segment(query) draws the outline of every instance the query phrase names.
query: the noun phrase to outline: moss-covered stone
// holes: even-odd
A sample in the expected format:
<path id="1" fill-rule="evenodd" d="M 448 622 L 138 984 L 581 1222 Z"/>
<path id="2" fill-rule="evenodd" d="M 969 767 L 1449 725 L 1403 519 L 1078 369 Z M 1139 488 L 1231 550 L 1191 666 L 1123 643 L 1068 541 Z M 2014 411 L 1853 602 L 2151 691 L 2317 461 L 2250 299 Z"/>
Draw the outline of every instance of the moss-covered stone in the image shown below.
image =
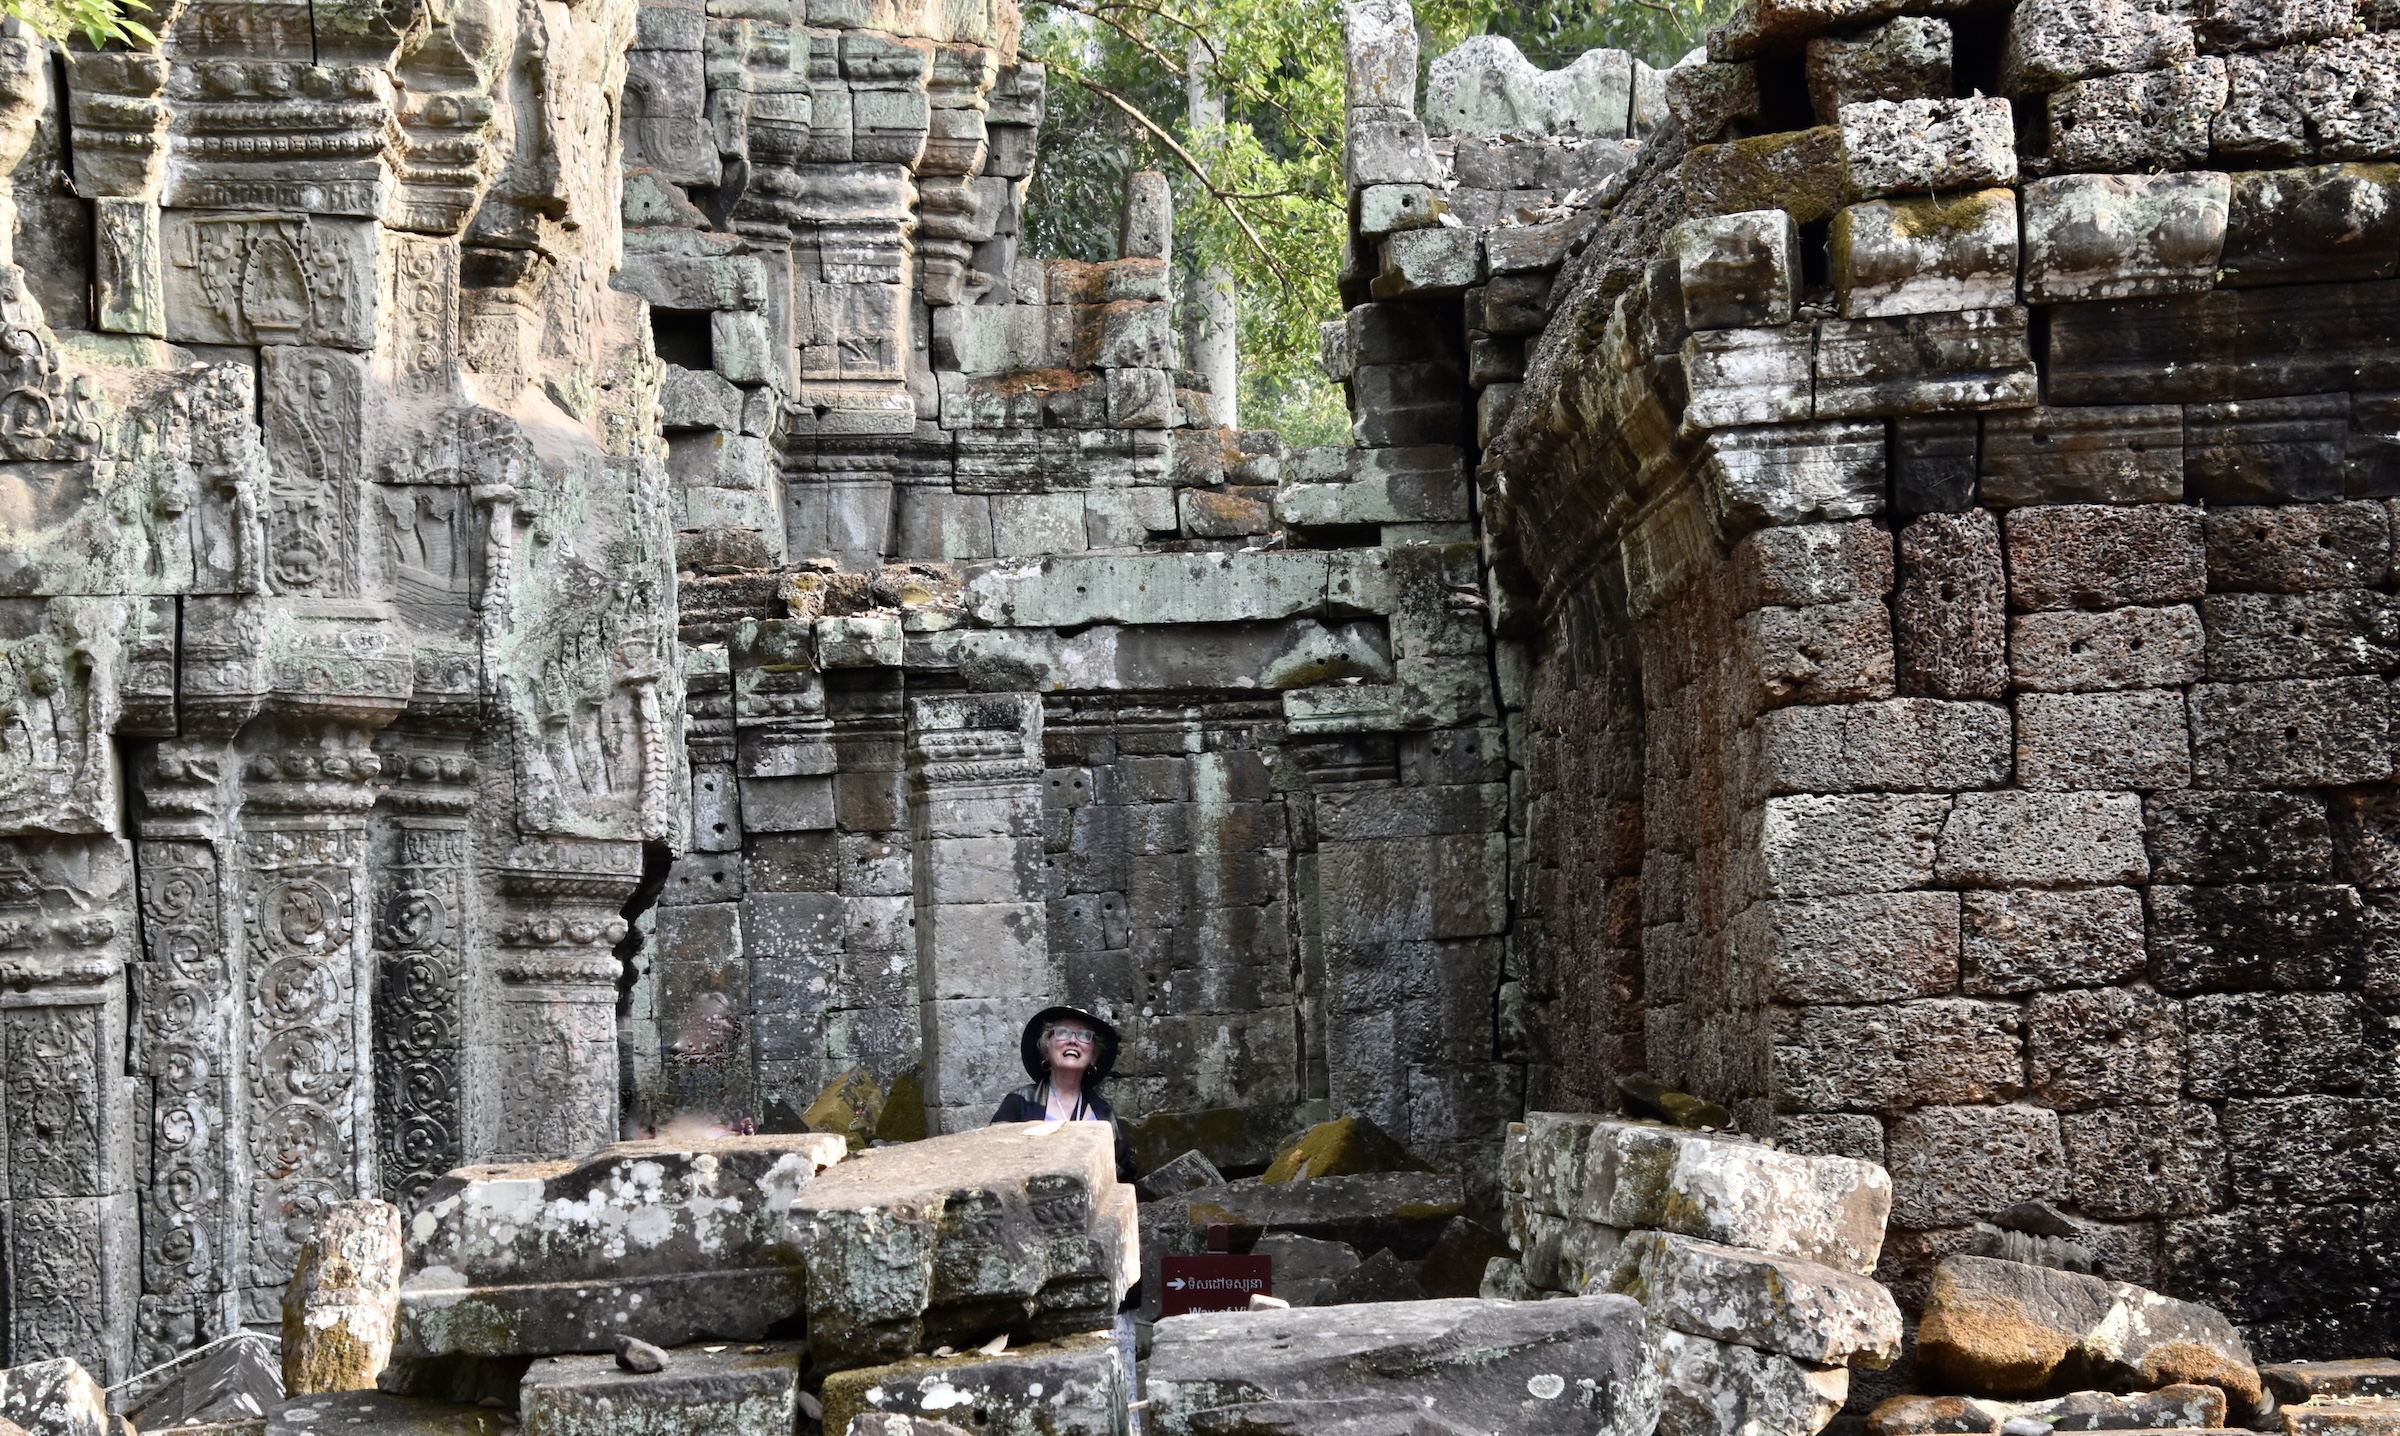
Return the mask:
<path id="1" fill-rule="evenodd" d="M 863 1069 L 850 1069 L 825 1087 L 801 1116 L 809 1131 L 843 1135 L 851 1151 L 863 1150 L 877 1133 L 888 1099 L 881 1086 Z"/>
<path id="2" fill-rule="evenodd" d="M 1262 1177 L 1268 1184 L 1330 1176 L 1347 1176 L 1383 1172 L 1432 1170 L 1364 1116 L 1352 1114 L 1314 1126 L 1284 1143 Z"/>
<path id="3" fill-rule="evenodd" d="M 1832 218 L 1846 200 L 1841 131 L 1835 126 L 1818 127 L 1696 147 L 1685 158 L 1681 177 L 1688 215 L 1699 217 L 1781 208 L 1801 225 Z"/>

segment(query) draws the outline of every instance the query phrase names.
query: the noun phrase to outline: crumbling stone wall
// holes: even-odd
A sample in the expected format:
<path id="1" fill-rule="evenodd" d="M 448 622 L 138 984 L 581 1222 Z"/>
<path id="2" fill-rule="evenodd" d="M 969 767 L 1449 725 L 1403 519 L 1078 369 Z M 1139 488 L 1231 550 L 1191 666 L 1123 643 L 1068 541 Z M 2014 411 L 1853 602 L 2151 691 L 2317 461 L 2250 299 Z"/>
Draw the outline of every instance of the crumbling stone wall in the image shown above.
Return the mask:
<path id="1" fill-rule="evenodd" d="M 1745 1129 L 1890 1165 L 1894 1228 L 1879 1274 L 1912 1303 L 1931 1264 L 2015 1201 L 2044 1197 L 2077 1214 L 2105 1273 L 2221 1305 L 2268 1355 L 2379 1351 L 2394 1320 L 2384 1281 L 2391 1218 L 2370 1173 L 2392 1145 L 2387 1107 L 2389 680 L 2395 235 L 2390 17 L 2347 7 L 2205 6 L 2189 13 L 2039 1 L 1952 15 L 1905 4 L 1801 7 L 1760 0 L 1665 78 L 1672 115 L 1557 284 L 1563 295 L 1480 472 L 1498 574 L 1539 610 L 1529 832 L 1558 879 L 1529 894 L 1551 969 L 1618 972 L 1539 993 L 1551 1050 L 1596 1054 L 1569 1079 L 1582 1097 L 1635 1067 L 1732 1106 Z M 1623 848 L 1591 825 L 1638 796 Z"/>

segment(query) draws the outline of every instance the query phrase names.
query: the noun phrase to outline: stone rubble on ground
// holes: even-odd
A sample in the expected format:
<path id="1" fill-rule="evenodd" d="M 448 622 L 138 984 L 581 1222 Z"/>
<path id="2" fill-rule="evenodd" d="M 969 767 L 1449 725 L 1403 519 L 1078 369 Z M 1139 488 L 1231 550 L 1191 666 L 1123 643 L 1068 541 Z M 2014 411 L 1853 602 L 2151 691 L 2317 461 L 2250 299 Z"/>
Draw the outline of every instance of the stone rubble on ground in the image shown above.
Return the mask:
<path id="1" fill-rule="evenodd" d="M 335 1203 L 321 1215 L 298 1256 L 282 1301 L 282 1344 L 283 1392 L 288 1396 L 375 1388 L 378 1376 L 390 1361 L 404 1267 L 400 1212 L 388 1202 L 367 1200 Z"/>

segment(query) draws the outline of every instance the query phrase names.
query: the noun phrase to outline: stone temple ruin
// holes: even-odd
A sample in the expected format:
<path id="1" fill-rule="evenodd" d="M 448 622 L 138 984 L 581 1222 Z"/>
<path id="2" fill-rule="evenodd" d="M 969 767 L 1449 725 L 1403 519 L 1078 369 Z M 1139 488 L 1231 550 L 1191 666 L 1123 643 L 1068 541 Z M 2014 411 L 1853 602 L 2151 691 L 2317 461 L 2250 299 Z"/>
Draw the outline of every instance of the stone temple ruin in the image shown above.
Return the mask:
<path id="1" fill-rule="evenodd" d="M 2400 1427 L 2398 1341 L 2400 994 L 2400 11 L 2386 0 L 1755 0 L 1671 70 L 1603 50 L 1546 73 L 1491 36 L 1426 62 L 1406 0 L 1346 5 L 1349 243 L 1323 358 L 1352 399 L 1353 443 L 1306 450 L 1236 427 L 1177 346 L 1169 185 L 1137 174 L 1112 262 L 1034 257 L 1017 241 L 1046 95 L 1012 0 L 174 1 L 151 51 L 0 39 L 0 898 L 0 1410 L 39 1436 L 110 1436 L 118 1424 L 616 1434 L 624 1421 L 895 1436 L 967 1415 L 1014 1432 L 1457 1431 L 1806 1436 L 1839 1419 L 1882 1436 L 2249 1425 L 2315 1436 Z M 1089 1006 L 1125 1034 L 1113 1095 L 1150 1177 L 1135 1202 L 1090 1129 L 974 1132 L 1017 1077 L 1018 1025 L 1053 1000 Z M 1210 1226 L 1283 1264 L 1294 1309 L 1158 1319 L 1158 1260 L 1203 1251 Z M 1144 1272 L 1139 1368 L 1099 1335 Z"/>

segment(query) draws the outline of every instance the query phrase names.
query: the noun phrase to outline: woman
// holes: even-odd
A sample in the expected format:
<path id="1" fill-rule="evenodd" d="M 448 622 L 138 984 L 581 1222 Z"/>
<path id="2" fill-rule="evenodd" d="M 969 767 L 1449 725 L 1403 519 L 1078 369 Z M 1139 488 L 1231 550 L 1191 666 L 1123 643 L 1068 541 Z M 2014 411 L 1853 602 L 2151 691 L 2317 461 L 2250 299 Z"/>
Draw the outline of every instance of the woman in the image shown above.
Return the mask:
<path id="1" fill-rule="evenodd" d="M 1111 1024 L 1085 1010 L 1056 1005 L 1036 1014 L 1026 1025 L 1019 1045 L 1023 1065 L 1034 1081 L 1006 1094 L 992 1120 L 1002 1122 L 1093 1120 L 1110 1123 L 1114 1136 L 1117 1176 L 1121 1182 L 1133 1183 L 1138 1177 L 1128 1144 L 1109 1104 L 1097 1089 L 1112 1071 L 1119 1052 L 1120 1038 Z"/>

